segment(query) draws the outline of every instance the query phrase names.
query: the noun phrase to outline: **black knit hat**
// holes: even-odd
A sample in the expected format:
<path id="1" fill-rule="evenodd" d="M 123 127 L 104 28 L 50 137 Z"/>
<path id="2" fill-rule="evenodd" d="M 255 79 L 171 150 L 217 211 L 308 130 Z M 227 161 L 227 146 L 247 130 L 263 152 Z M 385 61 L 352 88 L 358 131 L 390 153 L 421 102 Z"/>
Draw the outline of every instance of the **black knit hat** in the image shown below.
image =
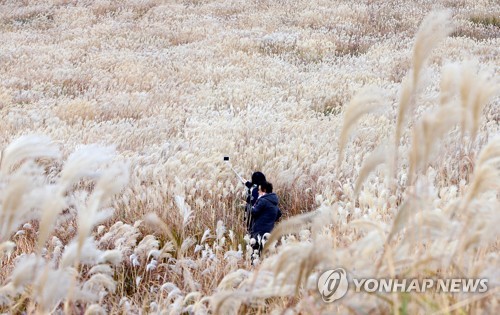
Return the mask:
<path id="1" fill-rule="evenodd" d="M 252 184 L 256 185 L 260 185 L 266 182 L 266 178 L 264 174 L 261 172 L 254 172 L 252 175 Z"/>

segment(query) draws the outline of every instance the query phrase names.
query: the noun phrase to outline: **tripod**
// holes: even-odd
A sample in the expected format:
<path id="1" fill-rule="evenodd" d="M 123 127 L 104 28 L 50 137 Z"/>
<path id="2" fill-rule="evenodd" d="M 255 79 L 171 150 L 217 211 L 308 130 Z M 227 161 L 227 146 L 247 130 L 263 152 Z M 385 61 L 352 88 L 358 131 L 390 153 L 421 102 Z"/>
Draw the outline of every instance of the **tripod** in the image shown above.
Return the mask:
<path id="1" fill-rule="evenodd" d="M 248 234 L 249 233 L 250 233 L 252 223 L 252 202 L 251 204 L 252 198 L 252 190 L 257 186 L 253 185 L 250 187 L 246 186 L 247 188 L 247 194 L 245 210 L 245 218 L 244 218 L 246 225 Z"/>

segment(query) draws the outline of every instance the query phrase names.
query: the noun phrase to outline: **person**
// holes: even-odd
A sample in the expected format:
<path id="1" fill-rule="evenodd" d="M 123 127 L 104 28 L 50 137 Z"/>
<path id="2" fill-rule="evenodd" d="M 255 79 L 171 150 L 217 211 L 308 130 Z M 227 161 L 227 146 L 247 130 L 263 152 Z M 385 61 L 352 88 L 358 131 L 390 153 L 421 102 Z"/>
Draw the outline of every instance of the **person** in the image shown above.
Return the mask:
<path id="1" fill-rule="evenodd" d="M 282 213 L 278 206 L 279 201 L 277 196 L 273 191 L 273 185 L 267 181 L 257 186 L 259 196 L 251 210 L 253 221 L 250 231 L 251 238 L 255 239 L 255 243 L 251 246 L 254 250 L 258 250 L 259 256 L 262 249 L 262 239 L 266 233 L 271 233 L 277 220 L 281 217 Z"/>
<path id="2" fill-rule="evenodd" d="M 265 176 L 262 172 L 258 171 L 252 174 L 251 181 L 246 181 L 245 185 L 251 193 L 247 195 L 247 203 L 251 204 L 251 206 L 255 206 L 254 205 L 257 200 L 259 196 L 258 190 L 258 186 L 264 183 L 266 183 L 266 178 Z"/>
<path id="3" fill-rule="evenodd" d="M 264 174 L 259 171 L 255 171 L 251 177 L 251 181 L 246 181 L 245 185 L 247 189 L 246 208 L 245 217 L 248 232 L 250 232 L 250 229 L 253 224 L 253 221 L 251 213 L 252 208 L 255 204 L 259 196 L 258 186 L 266 182 L 266 178 Z"/>

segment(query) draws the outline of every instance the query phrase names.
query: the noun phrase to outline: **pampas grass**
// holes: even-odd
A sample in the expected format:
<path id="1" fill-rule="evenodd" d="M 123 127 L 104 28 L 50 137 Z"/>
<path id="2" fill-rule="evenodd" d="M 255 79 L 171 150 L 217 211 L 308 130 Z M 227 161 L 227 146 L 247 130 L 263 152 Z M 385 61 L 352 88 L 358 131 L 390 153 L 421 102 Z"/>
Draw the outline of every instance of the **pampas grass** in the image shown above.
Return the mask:
<path id="1" fill-rule="evenodd" d="M 449 11 L 440 11 L 429 14 L 422 22 L 415 39 L 412 56 L 412 66 L 411 71 L 404 80 L 399 103 L 395 135 L 396 149 L 399 147 L 400 138 L 402 134 L 402 130 L 406 115 L 411 108 L 412 100 L 419 84 L 420 75 L 424 66 L 432 51 L 452 30 L 450 21 L 451 15 Z"/>
<path id="2" fill-rule="evenodd" d="M 267 1 L 223 3 L 199 1 L 180 3 L 123 1 L 118 5 L 106 2 L 48 3 L 11 2 L 0 4 L 0 33 L 2 37 L 0 83 L 0 313 L 170 314 L 234 314 L 431 313 L 453 310 L 462 313 L 496 313 L 498 291 L 479 296 L 430 292 L 375 294 L 349 291 L 345 297 L 331 304 L 324 303 L 316 288 L 322 271 L 342 267 L 357 278 L 487 278 L 495 285 L 498 248 L 498 82 L 497 40 L 487 26 L 470 23 L 470 15 L 490 14 L 499 8 L 490 2 L 339 2 L 333 5 L 315 1 L 298 1 L 288 6 Z M 220 159 L 227 154 L 244 179 L 259 169 L 274 185 L 284 215 L 271 234 L 251 240 L 243 223 L 244 187 Z M 260 256 L 250 247 L 257 241 L 265 247 Z M 462 35 L 479 33 L 484 37 L 480 41 Z M 458 28 L 450 37 L 451 24 Z M 433 6 L 448 10 L 432 12 Z"/>
<path id="3" fill-rule="evenodd" d="M 415 39 L 415 43 L 413 47 L 412 60 L 412 83 L 416 86 L 418 85 L 420 74 L 433 49 L 447 36 L 451 33 L 453 29 L 451 23 L 451 11 L 435 11 L 426 16 L 420 25 L 419 31 L 417 33 Z"/>
<path id="4" fill-rule="evenodd" d="M 8 188 L 2 203 L 2 238 L 9 234 L 23 219 L 40 218 L 40 231 L 38 236 L 36 255 L 32 254 L 19 262 L 11 276 L 11 282 L 3 288 L 13 287 L 12 291 L 6 290 L 8 296 L 12 298 L 26 290 L 29 285 L 33 288 L 27 292 L 34 298 L 31 302 L 39 312 L 48 313 L 57 308 L 60 303 L 66 299 L 66 304 L 73 299 L 71 295 L 76 285 L 77 273 L 71 271 L 73 265 L 77 266 L 80 262 L 91 265 L 110 261 L 116 265 L 120 262 L 115 258 L 116 252 L 98 250 L 93 239 L 88 237 L 93 226 L 112 215 L 101 215 L 107 211 L 97 212 L 102 203 L 108 202 L 111 196 L 118 193 L 128 181 L 128 173 L 126 168 L 120 164 L 101 172 L 97 171 L 93 172 L 88 168 L 83 172 L 80 167 L 95 167 L 99 162 L 108 161 L 100 155 L 103 151 L 98 151 L 98 158 L 89 161 L 91 155 L 79 153 L 71 156 L 61 172 L 60 182 L 48 184 L 39 179 L 44 176 L 34 162 L 41 157 L 59 158 L 59 154 L 50 140 L 44 137 L 23 137 L 7 148 L 3 157 L 4 176 L 9 176 Z M 78 223 L 79 231 L 75 240 L 64 249 L 59 268 L 48 265 L 42 255 L 42 248 L 45 244 L 61 211 L 70 204 L 69 197 L 76 193 L 73 186 L 83 176 L 89 174 L 99 179 L 94 187 L 93 193 L 89 195 L 90 211 Z M 34 208 L 39 208 L 42 214 L 27 216 Z M 11 167 L 23 162 L 12 174 L 5 174 L 13 168 Z M 4 242 L 6 249 L 9 249 L 10 242 Z M 18 159 L 10 158 L 15 153 Z M 57 284 L 60 280 L 65 285 Z M 32 147 L 31 151 L 25 147 Z"/>
<path id="5" fill-rule="evenodd" d="M 45 158 L 60 158 L 60 153 L 57 147 L 47 136 L 22 136 L 14 141 L 2 151 L 0 163 L 0 173 L 5 176 L 16 164 L 20 163 L 26 159 Z"/>
<path id="6" fill-rule="evenodd" d="M 361 189 L 362 184 L 368 176 L 375 168 L 381 164 L 386 162 L 387 157 L 388 153 L 386 148 L 379 148 L 374 152 L 364 161 L 358 176 L 356 180 L 354 191 L 354 198 L 357 198 Z"/>
<path id="7" fill-rule="evenodd" d="M 498 180 L 500 176 L 500 152 L 499 148 L 500 138 L 498 137 L 492 139 L 490 143 L 484 147 L 477 160 L 473 178 L 462 201 L 461 209 L 465 210 L 473 198 L 477 197 L 484 192 L 493 189 L 498 189 L 499 185 Z"/>
<path id="8" fill-rule="evenodd" d="M 356 122 L 364 115 L 376 111 L 383 101 L 380 92 L 373 88 L 368 88 L 356 94 L 345 109 L 344 116 L 344 122 L 339 139 L 338 160 L 337 164 L 339 168 L 343 160 L 343 152 L 349 136 L 349 131 L 353 129 Z"/>
<path id="9" fill-rule="evenodd" d="M 433 150 L 437 143 L 437 140 L 445 136 L 455 125 L 459 123 L 459 120 L 462 115 L 460 108 L 453 106 L 443 106 L 434 112 L 431 112 L 425 115 L 416 125 L 413 131 L 412 146 L 409 159 L 409 180 L 412 184 L 414 176 L 419 173 L 419 168 L 427 166 L 428 160 L 432 158 L 433 154 Z"/>

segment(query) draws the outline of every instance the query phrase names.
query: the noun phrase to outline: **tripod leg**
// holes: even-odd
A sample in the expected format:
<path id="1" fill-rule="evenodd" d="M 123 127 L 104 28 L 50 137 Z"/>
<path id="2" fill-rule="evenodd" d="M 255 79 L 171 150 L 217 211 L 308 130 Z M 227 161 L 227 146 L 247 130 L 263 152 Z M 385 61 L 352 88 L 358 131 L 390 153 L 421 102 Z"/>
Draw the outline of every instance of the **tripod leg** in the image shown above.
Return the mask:
<path id="1" fill-rule="evenodd" d="M 251 201 L 252 203 L 252 197 L 251 190 L 249 189 L 247 189 L 247 203 L 245 209 L 245 222 L 247 229 L 248 233 L 252 232 L 251 231 L 251 212 L 252 206 Z"/>

